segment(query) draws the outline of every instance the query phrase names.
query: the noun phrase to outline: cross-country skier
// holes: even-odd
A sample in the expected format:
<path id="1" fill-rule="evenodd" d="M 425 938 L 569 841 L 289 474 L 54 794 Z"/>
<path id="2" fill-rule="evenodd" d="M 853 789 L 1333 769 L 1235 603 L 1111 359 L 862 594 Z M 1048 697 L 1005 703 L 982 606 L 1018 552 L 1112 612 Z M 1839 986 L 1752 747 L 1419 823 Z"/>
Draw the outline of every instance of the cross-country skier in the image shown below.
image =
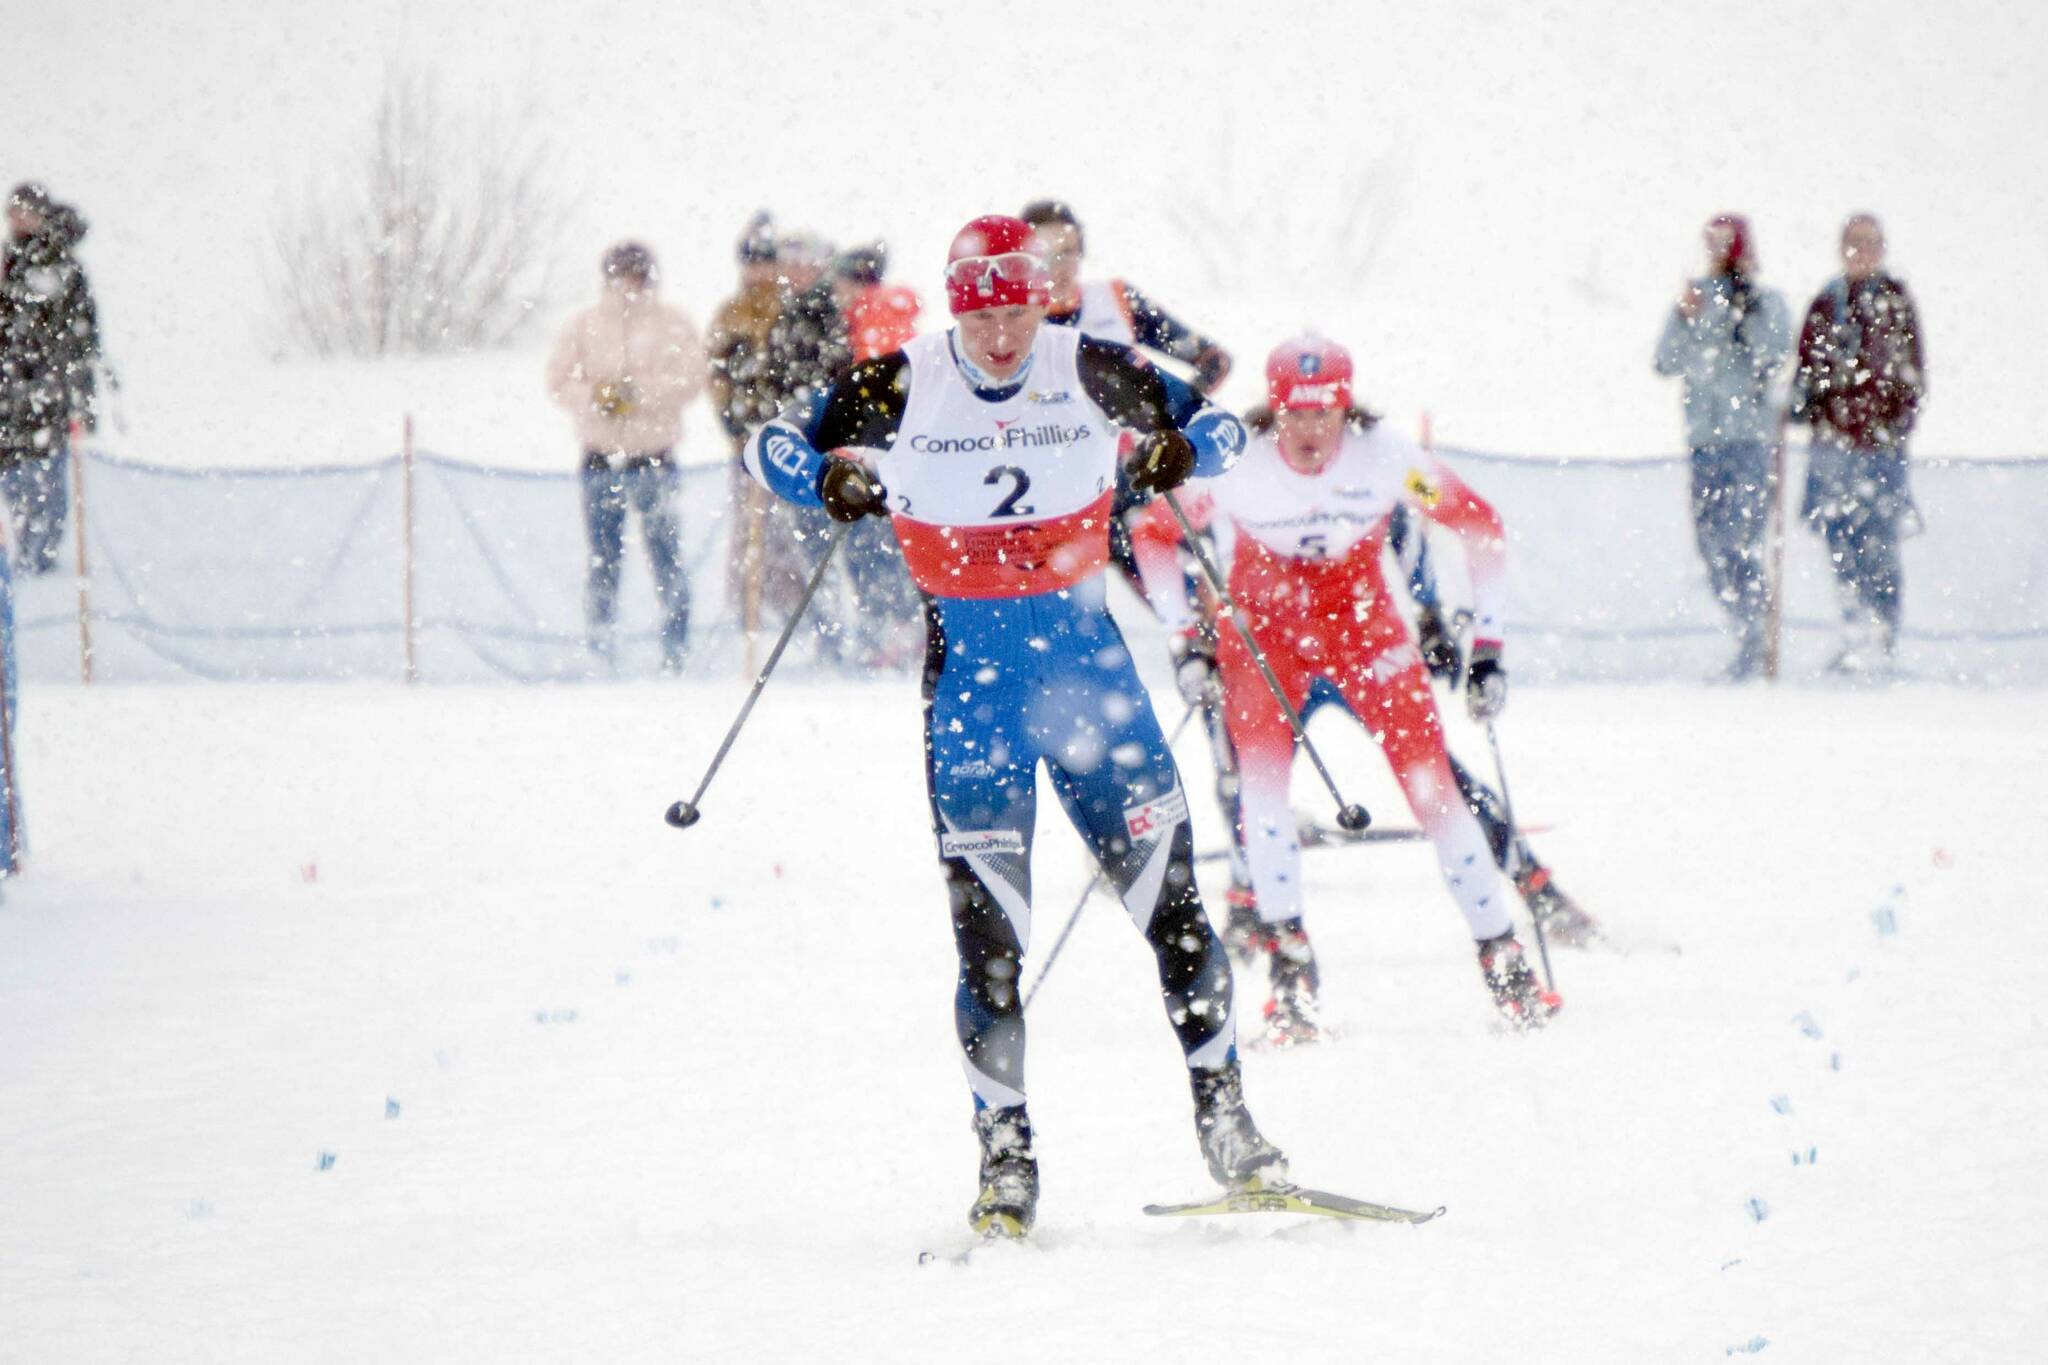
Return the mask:
<path id="1" fill-rule="evenodd" d="M 1206 397 L 1222 384 L 1231 370 L 1231 357 L 1218 343 L 1188 326 L 1123 279 L 1082 280 L 1081 271 L 1085 255 L 1085 239 L 1081 223 L 1071 207 L 1057 200 L 1040 200 L 1026 206 L 1020 216 L 1034 228 L 1036 245 L 1050 273 L 1047 322 L 1074 327 L 1089 336 L 1150 350 L 1187 364 L 1195 371 L 1194 387 Z"/>
<path id="2" fill-rule="evenodd" d="M 1187 365 L 1195 371 L 1193 386 L 1206 397 L 1231 373 L 1231 357 L 1219 343 L 1184 323 L 1129 282 L 1114 278 L 1084 280 L 1085 229 L 1070 205 L 1053 199 L 1027 204 L 1020 216 L 1035 229 L 1035 243 L 1046 260 L 1051 280 L 1048 323 L 1075 327 L 1087 335 L 1144 349 Z M 1176 623 L 1187 615 L 1195 587 L 1180 559 L 1177 536 L 1172 543 L 1145 542 L 1135 535 L 1150 497 L 1119 478 L 1111 528 L 1111 558 L 1133 589 L 1165 622 Z M 1213 648 L 1207 635 L 1179 633 L 1168 636 L 1182 698 L 1199 712 L 1209 737 L 1217 772 L 1215 791 L 1228 825 L 1236 824 L 1236 772 L 1215 689 L 1207 681 L 1213 670 Z M 1240 850 L 1232 844 L 1227 905 L 1230 925 L 1255 923 L 1253 890 Z"/>
<path id="3" fill-rule="evenodd" d="M 1482 826 L 1497 865 L 1513 878 L 1516 889 L 1551 944 L 1576 948 L 1590 947 L 1601 936 L 1598 923 L 1558 886 L 1548 866 L 1539 858 L 1521 830 L 1510 828 L 1504 801 L 1453 755 L 1449 755 L 1452 773 L 1465 804 Z M 1415 633 L 1426 666 L 1433 677 L 1455 687 L 1462 672 L 1462 652 L 1456 635 L 1446 623 L 1430 556 L 1425 521 L 1400 505 L 1391 514 L 1387 539 L 1417 609 Z"/>
<path id="4" fill-rule="evenodd" d="M 762 428 L 745 447 L 747 469 L 778 495 L 848 522 L 888 514 L 927 607 L 926 769 L 959 958 L 955 1015 L 981 1148 L 981 1184 L 969 1221 L 984 1234 L 1022 1235 L 1034 1221 L 1038 1179 L 1024 1080 L 1024 1024 L 1018 986 L 1029 928 L 1036 769 L 1043 760 L 1066 813 L 1106 872 L 1155 953 L 1164 1004 L 1189 1068 L 1199 1143 L 1213 1177 L 1227 1186 L 1254 1186 L 1284 1177 L 1284 1156 L 1260 1134 L 1245 1106 L 1236 1051 L 1229 958 L 1208 923 L 1195 885 L 1186 799 L 1172 758 L 1104 596 L 1119 426 L 1142 434 L 1127 466 L 1132 480 L 1152 493 L 1226 469 L 1244 444 L 1242 425 L 1124 347 L 1044 326 L 1048 279 L 1025 222 L 992 215 L 969 222 L 953 241 L 945 277 L 954 326 L 858 366 L 846 378 Z"/>
<path id="5" fill-rule="evenodd" d="M 1269 407 L 1251 420 L 1254 434 L 1244 457 L 1227 477 L 1207 483 L 1188 506 L 1191 519 L 1224 519 L 1235 540 L 1228 587 L 1291 703 L 1299 711 L 1320 691 L 1332 691 L 1381 743 L 1417 821 L 1435 843 L 1444 880 L 1476 939 L 1482 976 L 1499 1011 L 1517 1027 L 1541 1026 L 1561 1005 L 1525 964 L 1509 913 L 1509 889 L 1493 862 L 1482 830 L 1457 791 L 1422 656 L 1391 602 L 1380 563 L 1390 514 L 1402 504 L 1457 533 L 1465 545 L 1475 595 L 1476 631 L 1467 678 L 1467 704 L 1477 719 L 1492 718 L 1506 702 L 1499 616 L 1504 587 L 1502 531 L 1498 516 L 1450 471 L 1352 404 L 1350 355 L 1327 339 L 1304 337 L 1277 347 L 1267 364 Z M 1262 918 L 1272 939 L 1274 997 L 1267 1007 L 1269 1031 L 1313 1037 L 1317 970 L 1302 918 L 1299 840 L 1288 797 L 1295 739 L 1248 649 L 1234 631 L 1221 631 L 1218 660 L 1229 732 L 1240 761 L 1242 830 Z"/>

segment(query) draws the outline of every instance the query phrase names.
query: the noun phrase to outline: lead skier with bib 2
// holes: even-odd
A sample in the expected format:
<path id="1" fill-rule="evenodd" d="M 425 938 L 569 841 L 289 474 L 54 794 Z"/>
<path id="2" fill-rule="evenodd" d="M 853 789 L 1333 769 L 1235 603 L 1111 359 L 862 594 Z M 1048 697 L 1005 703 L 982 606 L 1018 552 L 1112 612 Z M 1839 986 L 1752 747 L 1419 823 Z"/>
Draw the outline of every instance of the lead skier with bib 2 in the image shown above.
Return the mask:
<path id="1" fill-rule="evenodd" d="M 1219 1184 L 1253 1189 L 1285 1180 L 1285 1157 L 1260 1134 L 1243 1102 L 1229 959 L 1211 928 L 1196 889 L 1186 797 L 1167 744 L 1104 597 L 1120 427 L 1140 434 L 1125 470 L 1149 494 L 1226 470 L 1246 443 L 1240 422 L 1125 347 L 1045 325 L 1049 277 L 1022 220 L 994 215 L 970 221 L 953 240 L 945 277 L 954 326 L 859 365 L 839 383 L 760 428 L 745 448 L 746 468 L 777 495 L 845 521 L 888 515 L 925 602 L 928 642 L 924 682 L 928 786 L 959 960 L 954 1012 L 981 1150 L 980 1188 L 968 1219 L 984 1235 L 1022 1236 L 1034 1222 L 1039 1180 L 1024 1080 L 1025 1026 L 1018 986 L 1030 924 L 1036 770 L 1043 760 L 1066 814 L 1112 882 L 1155 953 L 1163 1001 L 1188 1067 L 1201 1152 Z"/>

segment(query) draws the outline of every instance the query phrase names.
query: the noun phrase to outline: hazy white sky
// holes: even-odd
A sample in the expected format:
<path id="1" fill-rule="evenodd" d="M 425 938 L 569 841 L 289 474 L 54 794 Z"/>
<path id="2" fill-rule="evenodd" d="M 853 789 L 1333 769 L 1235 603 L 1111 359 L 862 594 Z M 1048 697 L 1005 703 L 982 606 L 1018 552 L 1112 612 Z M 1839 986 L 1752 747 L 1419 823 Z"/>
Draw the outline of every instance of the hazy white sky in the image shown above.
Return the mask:
<path id="1" fill-rule="evenodd" d="M 564 253 L 581 261 L 621 234 L 649 238 L 665 255 L 672 290 L 701 317 L 729 283 L 732 234 L 756 206 L 847 240 L 885 232 L 912 282 L 924 284 L 958 221 L 1050 192 L 1077 203 L 1101 270 L 1129 276 L 1250 358 L 1309 322 L 1354 343 L 1386 402 L 1439 407 L 1449 438 L 1553 450 L 1669 448 L 1677 440 L 1676 393 L 1648 373 L 1647 354 L 1681 276 L 1698 267 L 1700 221 L 1726 208 L 1754 216 L 1767 276 L 1801 305 L 1832 269 L 1835 228 L 1850 209 L 1875 209 L 1927 314 L 1935 389 L 1922 446 L 1966 453 L 2048 449 L 2048 411 L 2032 375 L 2045 328 L 2031 280 L 2048 244 L 2048 172 L 2036 146 L 2048 116 L 2048 21 L 2035 3 L 1509 4 L 736 4 L 429 4 L 368 0 L 327 8 L 177 0 L 148 7 L 86 0 L 14 20 L 11 33 L 86 61 L 18 61 L 0 96 L 0 176 L 42 176 L 95 218 L 91 259 L 133 348 L 206 338 L 221 357 L 261 353 L 259 261 L 281 187 L 346 171 L 387 63 L 419 65 L 464 97 L 531 98 L 557 126 L 580 204 Z M 1369 231 L 1347 241 L 1336 189 L 1364 180 L 1377 196 Z M 1224 230 L 1190 234 L 1202 208 L 1233 212 Z"/>

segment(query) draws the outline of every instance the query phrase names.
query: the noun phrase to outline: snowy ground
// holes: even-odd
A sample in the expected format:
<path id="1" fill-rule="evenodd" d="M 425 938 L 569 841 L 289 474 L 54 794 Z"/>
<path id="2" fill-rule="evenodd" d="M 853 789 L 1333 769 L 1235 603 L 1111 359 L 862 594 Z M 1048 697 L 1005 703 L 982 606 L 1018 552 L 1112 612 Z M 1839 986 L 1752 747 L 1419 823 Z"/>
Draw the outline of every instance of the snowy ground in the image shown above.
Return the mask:
<path id="1" fill-rule="evenodd" d="M 739 689 L 38 688 L 27 695 L 20 740 L 35 859 L 0 914 L 0 1360 L 921 1360 L 1652 1361 L 2005 1361 L 2039 1357 L 2048 1102 L 2037 857 L 2048 751 L 2037 693 L 1524 689 L 1503 726 L 1518 797 L 1559 875 L 1634 951 L 1558 961 L 1568 1013 L 1544 1036 L 1493 1033 L 1458 921 L 1419 847 L 1312 853 L 1310 890 L 1337 1045 L 1247 1060 L 1253 1103 L 1304 1179 L 1371 1198 L 1450 1206 L 1425 1228 L 1144 1219 L 1138 1206 L 1203 1187 L 1181 1076 L 1141 943 L 1109 901 L 1093 903 L 1033 1014 L 1032 1083 L 1046 1186 L 1037 1245 L 920 1266 L 919 1252 L 962 1247 L 974 1152 L 950 1033 L 951 950 L 925 834 L 913 685 L 774 687 L 690 834 L 659 822 L 710 753 Z M 1040 954 L 1084 881 L 1076 844 L 1046 820 L 1040 867 Z M 1333 760 L 1389 824 L 1406 824 L 1369 754 L 1332 725 Z"/>

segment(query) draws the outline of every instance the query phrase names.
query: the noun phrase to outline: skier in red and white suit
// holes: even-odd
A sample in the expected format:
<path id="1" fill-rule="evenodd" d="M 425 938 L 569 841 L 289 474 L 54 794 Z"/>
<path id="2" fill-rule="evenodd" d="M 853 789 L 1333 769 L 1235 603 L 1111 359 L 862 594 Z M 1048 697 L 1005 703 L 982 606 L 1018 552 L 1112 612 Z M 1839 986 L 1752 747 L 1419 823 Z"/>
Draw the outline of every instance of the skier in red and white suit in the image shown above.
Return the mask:
<path id="1" fill-rule="evenodd" d="M 1383 574 L 1382 551 L 1392 510 L 1402 504 L 1455 533 L 1465 547 L 1476 615 L 1467 700 L 1476 718 L 1490 719 L 1506 701 L 1501 649 L 1505 556 L 1499 516 L 1449 469 L 1351 403 L 1351 356 L 1331 341 L 1308 336 L 1277 347 L 1267 362 L 1269 409 L 1250 415 L 1253 439 L 1229 474 L 1193 485 L 1186 509 L 1198 526 L 1214 518 L 1232 539 L 1227 586 L 1295 710 L 1335 699 L 1361 721 L 1380 744 L 1418 822 L 1435 844 L 1444 881 L 1478 944 L 1482 971 L 1501 1013 L 1520 1028 L 1541 1025 L 1562 1003 L 1543 988 L 1523 961 L 1509 912 L 1515 899 L 1454 779 L 1422 654 L 1397 611 Z M 1242 832 L 1262 919 L 1274 936 L 1274 1000 L 1267 1009 L 1276 1038 L 1314 1035 L 1315 966 L 1301 922 L 1300 844 L 1289 800 L 1294 734 L 1242 639 L 1228 628 L 1217 631 L 1227 725 L 1241 765 Z M 1154 519 L 1146 535 L 1171 534 Z"/>

